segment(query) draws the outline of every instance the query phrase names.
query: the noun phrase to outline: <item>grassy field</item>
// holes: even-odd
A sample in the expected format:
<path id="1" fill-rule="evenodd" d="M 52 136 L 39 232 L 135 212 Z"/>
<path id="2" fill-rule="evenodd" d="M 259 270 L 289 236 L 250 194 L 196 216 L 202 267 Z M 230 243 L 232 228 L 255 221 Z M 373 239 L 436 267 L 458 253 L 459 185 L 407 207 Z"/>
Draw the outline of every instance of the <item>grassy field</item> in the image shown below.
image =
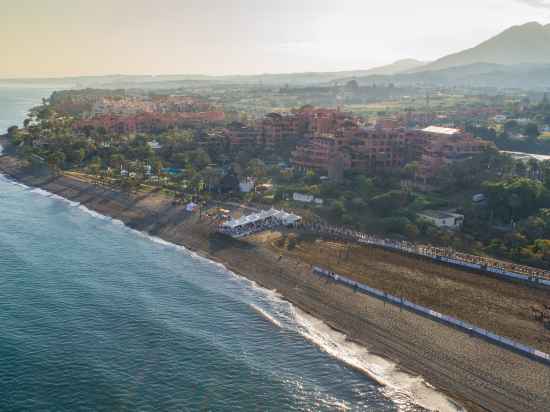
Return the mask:
<path id="1" fill-rule="evenodd" d="M 411 97 L 409 98 L 403 98 L 396 100 L 391 100 L 364 104 L 346 105 L 344 110 L 349 110 L 362 115 L 376 114 L 379 112 L 385 112 L 388 114 L 401 112 L 407 109 L 418 110 L 426 109 L 426 97 Z M 430 110 L 450 110 L 462 106 L 466 106 L 470 105 L 474 106 L 483 103 L 481 99 L 475 96 L 453 95 L 434 95 L 430 97 Z"/>

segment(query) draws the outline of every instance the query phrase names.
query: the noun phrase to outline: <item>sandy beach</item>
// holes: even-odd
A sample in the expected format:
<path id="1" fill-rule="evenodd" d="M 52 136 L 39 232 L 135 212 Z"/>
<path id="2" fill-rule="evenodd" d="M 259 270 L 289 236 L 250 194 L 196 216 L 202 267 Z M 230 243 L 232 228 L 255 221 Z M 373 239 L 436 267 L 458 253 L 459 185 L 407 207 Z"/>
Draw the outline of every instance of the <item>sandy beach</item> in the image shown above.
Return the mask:
<path id="1" fill-rule="evenodd" d="M 271 239 L 256 237 L 246 242 L 229 240 L 212 234 L 212 228 L 195 214 L 187 213 L 182 205 L 174 205 L 171 199 L 158 194 L 127 194 L 73 178 L 34 174 L 22 168 L 18 159 L 3 155 L 0 159 L 0 171 L 28 185 L 38 187 L 84 205 L 90 209 L 122 221 L 128 226 L 183 246 L 222 263 L 231 270 L 279 293 L 298 307 L 345 334 L 352 340 L 365 346 L 370 351 L 396 362 L 402 369 L 422 376 L 430 383 L 470 410 L 513 411 L 550 411 L 550 367 L 541 364 L 467 334 L 397 308 L 339 285 L 330 284 L 311 272 L 311 264 L 330 265 L 332 270 L 351 275 L 347 262 L 336 262 L 321 253 L 316 256 L 306 243 L 295 251 L 274 248 Z M 482 288 L 476 293 L 477 283 L 471 283 L 462 271 L 435 265 L 422 265 L 412 258 L 380 252 L 370 254 L 371 265 L 364 264 L 356 275 L 373 286 L 393 292 L 399 283 L 398 273 L 409 267 L 408 278 L 419 277 L 424 293 L 402 290 L 403 295 L 432 306 L 442 301 L 441 288 L 432 294 L 426 279 L 432 278 L 442 282 L 446 279 L 448 291 L 459 285 L 459 293 L 452 298 L 457 302 L 469 299 L 480 302 L 488 296 L 495 300 L 501 297 L 503 306 L 515 305 L 515 299 L 522 299 L 527 307 L 532 300 L 542 302 L 550 296 L 546 291 L 531 292 L 522 286 L 510 284 L 503 285 L 496 279 L 483 280 Z M 524 309 L 508 326 L 506 313 L 493 317 L 502 310 L 496 307 L 478 311 L 478 317 L 486 313 L 487 321 L 481 326 L 517 338 L 523 338 L 516 328 L 527 328 L 526 334 L 534 337 L 527 343 L 548 351 L 548 340 L 533 335 L 532 324 L 522 318 Z M 465 305 L 453 304 L 448 304 L 452 315 L 466 317 Z M 357 250 L 357 256 L 365 253 Z"/>

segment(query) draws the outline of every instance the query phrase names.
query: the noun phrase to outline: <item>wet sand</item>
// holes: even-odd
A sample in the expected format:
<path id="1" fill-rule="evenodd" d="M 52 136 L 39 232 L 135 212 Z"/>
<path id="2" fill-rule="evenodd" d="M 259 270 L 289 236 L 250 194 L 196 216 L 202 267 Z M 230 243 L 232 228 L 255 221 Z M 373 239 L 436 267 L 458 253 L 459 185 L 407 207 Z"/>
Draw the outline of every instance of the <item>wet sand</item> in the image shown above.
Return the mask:
<path id="1" fill-rule="evenodd" d="M 16 159 L 4 155 L 0 160 L 0 171 L 32 186 L 36 186 L 82 204 L 90 209 L 123 221 L 128 226 L 186 247 L 222 263 L 227 267 L 267 288 L 277 291 L 298 307 L 325 322 L 375 353 L 396 362 L 404 370 L 421 375 L 431 384 L 471 410 L 514 411 L 550 411 L 550 367 L 546 366 L 467 334 L 353 291 L 346 287 L 330 283 L 311 273 L 311 263 L 299 256 L 275 249 L 260 238 L 247 242 L 230 240 L 212 234 L 212 228 L 195 214 L 186 213 L 182 205 L 173 205 L 172 200 L 158 194 L 130 195 L 67 177 L 38 176 L 22 169 Z M 425 269 L 415 264 L 419 277 Z M 345 270 L 336 263 L 332 268 Z"/>

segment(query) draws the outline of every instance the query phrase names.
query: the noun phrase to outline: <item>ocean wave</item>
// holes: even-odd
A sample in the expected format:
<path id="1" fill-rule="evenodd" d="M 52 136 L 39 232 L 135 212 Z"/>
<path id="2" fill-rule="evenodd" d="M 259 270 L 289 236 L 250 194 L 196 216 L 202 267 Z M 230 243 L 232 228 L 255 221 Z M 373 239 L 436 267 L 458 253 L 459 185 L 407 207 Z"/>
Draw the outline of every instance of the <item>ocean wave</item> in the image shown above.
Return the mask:
<path id="1" fill-rule="evenodd" d="M 228 269 L 223 264 L 211 260 L 182 246 L 128 227 L 121 221 L 102 214 L 42 189 L 33 189 L 32 192 L 55 199 L 62 199 L 72 206 L 78 206 L 79 210 L 95 218 L 122 226 L 131 233 L 165 247 L 176 249 L 195 259 L 201 260 L 217 267 L 224 273 L 242 285 L 244 290 L 249 293 L 249 298 L 244 301 L 260 315 L 279 328 L 296 332 L 328 354 L 355 369 L 362 372 L 377 382 L 383 387 L 382 392 L 402 410 L 408 409 L 413 404 L 430 410 L 445 411 L 459 411 L 463 410 L 444 395 L 432 387 L 420 377 L 411 375 L 399 370 L 396 364 L 379 356 L 369 353 L 365 347 L 349 341 L 345 335 L 332 329 L 322 321 L 302 311 L 287 301 L 278 292 L 261 287 L 256 282 L 239 275 Z"/>
<path id="2" fill-rule="evenodd" d="M 113 220 L 109 217 L 105 215 L 99 213 L 95 211 L 90 209 L 83 205 L 79 205 L 78 209 L 87 214 L 97 219 L 103 220 L 106 221 L 110 221 Z"/>
<path id="3" fill-rule="evenodd" d="M 79 210 L 89 215 L 94 218 L 105 221 L 107 221 L 113 224 L 120 226 L 124 226 L 126 227 L 122 221 L 100 213 L 93 210 L 79 203 L 78 208 Z"/>
<path id="4" fill-rule="evenodd" d="M 465 410 L 421 378 L 401 371 L 395 363 L 369 352 L 367 348 L 348 340 L 346 335 L 333 329 L 322 321 L 306 313 L 287 301 L 278 292 L 263 288 L 253 281 L 238 275 L 226 268 L 226 272 L 242 285 L 244 290 L 251 293 L 246 302 L 251 308 L 275 326 L 279 328 L 296 332 L 326 353 L 356 370 L 360 371 L 382 386 L 381 392 L 396 404 L 400 410 L 409 410 L 414 406 L 419 406 L 425 409 L 431 410 L 456 412 Z"/>
<path id="5" fill-rule="evenodd" d="M 369 353 L 368 349 L 348 340 L 345 334 L 335 331 L 322 321 L 302 311 L 298 307 L 292 306 L 299 331 L 304 337 L 330 355 L 338 359 L 357 370 L 361 371 L 383 386 L 382 392 L 396 403 L 400 409 L 407 409 L 412 405 L 417 405 L 430 410 L 445 411 L 462 411 L 463 409 L 430 385 L 421 376 L 414 376 L 400 370 L 396 364 L 382 357 Z"/>
<path id="6" fill-rule="evenodd" d="M 45 197 L 67 203 L 69 205 L 73 207 L 79 206 L 81 204 L 80 203 L 72 201 L 68 199 L 40 188 L 32 188 L 31 192 Z"/>
<path id="7" fill-rule="evenodd" d="M 267 311 L 253 303 L 251 303 L 248 305 L 257 312 L 263 317 L 270 321 L 271 323 L 280 328 L 283 328 L 283 324 L 274 316 L 273 316 Z"/>
<path id="8" fill-rule="evenodd" d="M 18 182 L 10 177 L 1 173 L 0 174 L 0 179 L 5 182 L 25 189 L 30 189 L 30 187 L 22 183 Z"/>

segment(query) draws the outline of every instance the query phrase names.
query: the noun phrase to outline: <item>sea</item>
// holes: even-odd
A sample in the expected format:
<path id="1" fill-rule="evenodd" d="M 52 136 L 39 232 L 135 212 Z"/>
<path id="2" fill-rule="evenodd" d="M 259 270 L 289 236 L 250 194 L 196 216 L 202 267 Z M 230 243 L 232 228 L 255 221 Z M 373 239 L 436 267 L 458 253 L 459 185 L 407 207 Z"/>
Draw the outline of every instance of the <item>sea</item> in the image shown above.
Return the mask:
<path id="1" fill-rule="evenodd" d="M 345 336 L 291 305 L 275 292 L 267 290 L 213 262 L 180 247 L 125 227 L 122 223 L 40 189 L 27 187 L 0 175 L 0 411 L 388 411 L 459 410 L 450 400 L 419 377 L 403 373 L 391 362 L 369 353 L 368 349 L 347 341 Z M 53 87 L 35 85 L 0 86 L 0 133 L 13 124 L 21 124 L 28 110 L 50 94 Z"/>

